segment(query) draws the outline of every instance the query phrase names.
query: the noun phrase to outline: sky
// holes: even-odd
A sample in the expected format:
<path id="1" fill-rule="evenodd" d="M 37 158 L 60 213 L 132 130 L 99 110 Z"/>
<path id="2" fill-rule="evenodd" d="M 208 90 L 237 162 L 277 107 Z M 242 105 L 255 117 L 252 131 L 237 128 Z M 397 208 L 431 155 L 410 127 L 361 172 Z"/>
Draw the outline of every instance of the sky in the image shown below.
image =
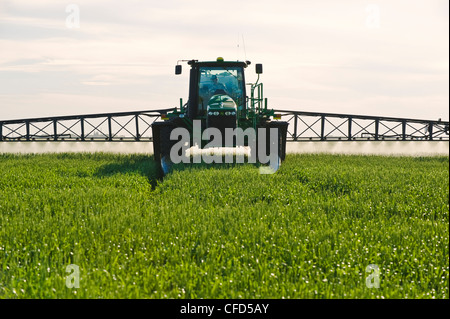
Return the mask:
<path id="1" fill-rule="evenodd" d="M 179 99 L 188 100 L 188 65 L 183 64 L 183 75 L 175 75 L 174 70 L 178 60 L 194 59 L 211 61 L 220 56 L 227 60 L 249 60 L 253 63 L 246 71 L 246 82 L 256 82 L 254 64 L 262 63 L 265 68 L 260 80 L 264 83 L 264 93 L 270 108 L 290 110 L 386 116 L 425 119 L 449 119 L 449 0 L 300 0 L 194 1 L 174 0 L 154 1 L 78 0 L 68 1 L 46 0 L 0 0 L 0 120 L 66 115 L 149 110 L 179 106 Z"/>

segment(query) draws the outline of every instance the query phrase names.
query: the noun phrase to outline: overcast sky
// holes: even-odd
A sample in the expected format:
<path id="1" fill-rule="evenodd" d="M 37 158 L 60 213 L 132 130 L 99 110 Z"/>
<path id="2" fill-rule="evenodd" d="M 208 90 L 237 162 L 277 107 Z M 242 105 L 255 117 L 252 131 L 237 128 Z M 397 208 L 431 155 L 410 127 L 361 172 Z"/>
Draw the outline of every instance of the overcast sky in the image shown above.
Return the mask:
<path id="1" fill-rule="evenodd" d="M 81 0 L 72 2 L 52 0 L 0 0 L 0 119 L 143 110 L 177 107 L 181 97 L 186 101 L 188 97 L 188 66 L 184 64 L 183 75 L 174 76 L 174 67 L 180 59 L 214 60 L 220 55 L 227 60 L 249 60 L 253 63 L 247 71 L 247 82 L 255 81 L 254 63 L 264 63 L 264 73 L 261 77 L 270 108 L 429 119 L 449 119 L 449 0 L 329 0 L 189 1 L 178 0 L 150 1 Z"/>

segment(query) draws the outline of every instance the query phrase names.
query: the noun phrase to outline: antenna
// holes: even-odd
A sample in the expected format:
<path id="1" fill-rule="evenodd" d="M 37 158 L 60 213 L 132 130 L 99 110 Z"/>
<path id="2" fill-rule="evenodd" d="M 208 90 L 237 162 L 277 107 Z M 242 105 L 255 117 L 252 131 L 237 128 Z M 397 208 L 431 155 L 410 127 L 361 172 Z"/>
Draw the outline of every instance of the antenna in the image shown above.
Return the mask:
<path id="1" fill-rule="evenodd" d="M 239 34 L 238 34 L 237 49 L 237 61 L 239 61 Z"/>
<path id="2" fill-rule="evenodd" d="M 246 50 L 244 36 L 242 33 L 242 37 L 244 49 L 245 61 L 247 61 Z"/>

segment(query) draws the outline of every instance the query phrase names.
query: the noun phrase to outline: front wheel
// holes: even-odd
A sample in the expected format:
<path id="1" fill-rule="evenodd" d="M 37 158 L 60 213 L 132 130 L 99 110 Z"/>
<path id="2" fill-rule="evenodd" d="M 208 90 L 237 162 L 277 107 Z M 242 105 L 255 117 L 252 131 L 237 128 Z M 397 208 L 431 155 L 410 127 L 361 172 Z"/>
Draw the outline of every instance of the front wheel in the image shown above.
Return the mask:
<path id="1" fill-rule="evenodd" d="M 173 141 L 169 138 L 174 127 L 172 123 L 168 122 L 156 122 L 152 124 L 153 144 L 154 155 L 154 159 L 159 165 L 160 170 L 162 175 L 166 175 L 170 170 L 171 166 L 170 155 L 170 151 L 175 141 Z"/>
<path id="2" fill-rule="evenodd" d="M 284 161 L 286 154 L 286 146 L 287 130 L 289 123 L 287 122 L 276 121 L 267 123 L 258 127 L 257 132 L 258 136 L 256 148 L 256 154 L 259 158 L 259 151 L 258 146 L 265 146 L 265 155 L 270 156 L 271 149 L 275 148 L 275 143 L 279 145 L 276 146 L 277 155 L 280 161 Z M 276 129 L 276 134 L 277 134 L 275 139 L 271 139 L 271 129 Z M 265 130 L 265 136 L 259 136 L 260 129 Z M 262 138 L 266 139 L 263 141 L 259 140 Z"/>

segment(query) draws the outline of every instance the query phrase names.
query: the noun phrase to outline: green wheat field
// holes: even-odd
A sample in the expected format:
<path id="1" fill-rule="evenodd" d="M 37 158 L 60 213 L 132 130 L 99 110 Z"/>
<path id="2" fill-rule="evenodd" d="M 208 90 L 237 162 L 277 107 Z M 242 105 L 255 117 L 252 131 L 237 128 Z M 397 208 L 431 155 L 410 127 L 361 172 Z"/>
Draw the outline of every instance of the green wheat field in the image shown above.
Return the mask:
<path id="1" fill-rule="evenodd" d="M 179 166 L 163 179 L 158 179 L 157 166 L 150 155 L 76 154 L 0 155 L 0 298 L 176 298 L 252 298 L 302 299 L 375 298 L 449 298 L 449 157 L 428 158 L 330 155 L 288 155 L 276 175 L 261 175 L 252 164 Z"/>

